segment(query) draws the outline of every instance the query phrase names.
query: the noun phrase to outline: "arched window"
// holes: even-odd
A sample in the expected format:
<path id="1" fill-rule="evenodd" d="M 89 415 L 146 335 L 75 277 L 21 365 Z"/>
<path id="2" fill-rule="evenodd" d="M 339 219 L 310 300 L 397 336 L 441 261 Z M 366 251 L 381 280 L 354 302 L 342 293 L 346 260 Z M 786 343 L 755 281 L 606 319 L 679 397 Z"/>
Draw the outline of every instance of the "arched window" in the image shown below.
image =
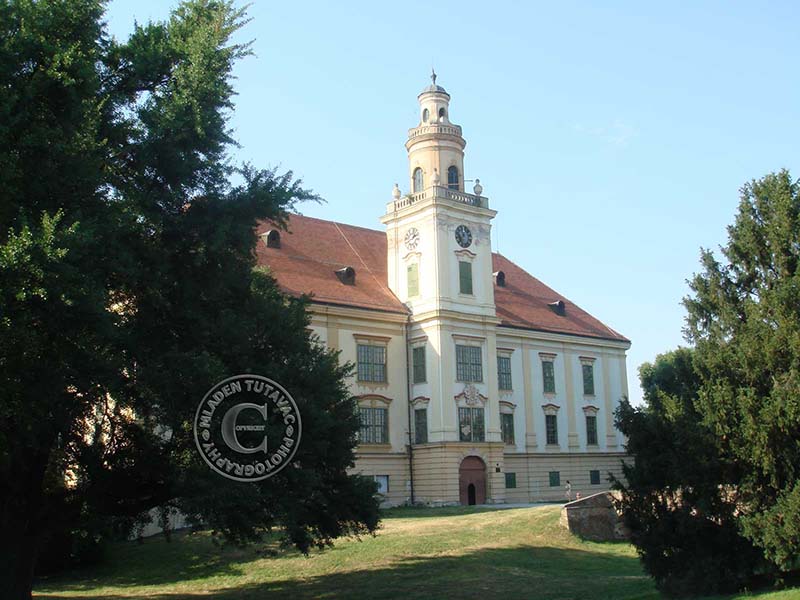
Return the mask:
<path id="1" fill-rule="evenodd" d="M 446 116 L 446 112 L 444 107 L 443 107 L 439 109 L 438 114 L 439 118 L 442 119 Z"/>
<path id="2" fill-rule="evenodd" d="M 429 110 L 426 108 L 423 110 L 422 117 L 423 122 L 427 122 L 429 118 Z"/>
<path id="3" fill-rule="evenodd" d="M 268 248 L 281 248 L 280 235 L 279 231 L 273 229 L 262 235 L 265 240 L 266 244 Z"/>
<path id="4" fill-rule="evenodd" d="M 423 189 L 423 174 L 422 169 L 418 167 L 414 170 L 413 175 L 413 193 L 421 192 Z"/>
<path id="5" fill-rule="evenodd" d="M 448 189 L 459 190 L 459 175 L 458 170 L 456 166 L 450 166 L 448 169 Z"/>

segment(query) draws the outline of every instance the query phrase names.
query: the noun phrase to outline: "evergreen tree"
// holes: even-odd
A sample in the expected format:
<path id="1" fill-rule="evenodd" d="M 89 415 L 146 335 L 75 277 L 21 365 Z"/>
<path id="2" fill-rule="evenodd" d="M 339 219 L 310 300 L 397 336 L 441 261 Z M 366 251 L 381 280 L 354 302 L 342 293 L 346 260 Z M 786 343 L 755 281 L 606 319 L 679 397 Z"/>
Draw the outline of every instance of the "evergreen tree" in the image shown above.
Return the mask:
<path id="1" fill-rule="evenodd" d="M 780 572 L 800 567 L 800 186 L 785 170 L 746 184 L 742 189 L 739 210 L 734 224 L 728 227 L 728 242 L 722 249 L 722 260 L 717 260 L 711 251 L 702 251 L 702 271 L 690 281 L 693 295 L 683 300 L 688 312 L 686 334 L 696 348 L 696 366 L 702 382 L 697 407 L 718 443 L 722 455 L 736 464 L 740 472 L 736 487 L 742 531 Z"/>
<path id="2" fill-rule="evenodd" d="M 633 462 L 624 467 L 625 482 L 615 482 L 622 495 L 620 504 L 645 567 L 663 591 L 679 595 L 735 590 L 755 580 L 780 580 L 786 573 L 800 567 L 800 272 L 800 187 L 785 170 L 744 185 L 736 221 L 728 230 L 728 242 L 721 250 L 721 261 L 708 249 L 701 252 L 702 271 L 689 282 L 693 294 L 683 300 L 687 313 L 685 335 L 694 347 L 660 355 L 653 365 L 645 364 L 639 369 L 646 405 L 635 409 L 626 402 L 619 409 L 616 422 L 626 436 Z"/>
<path id="3" fill-rule="evenodd" d="M 245 19 L 228 1 L 194 0 L 181 4 L 166 22 L 138 26 L 126 42 L 109 39 L 104 30 L 102 0 L 1 0 L 0 7 L 0 301 L 0 587 L 12 598 L 28 598 L 38 555 L 60 542 L 92 548 L 108 534 L 111 524 L 124 533 L 151 507 L 178 508 L 238 541 L 256 540 L 267 529 L 279 527 L 285 540 L 304 551 L 342 536 L 373 531 L 379 518 L 373 483 L 346 473 L 353 463 L 358 418 L 344 382 L 351 369 L 308 335 L 307 300 L 284 296 L 268 273 L 254 268 L 255 223 L 262 218 L 282 223 L 295 202 L 316 199 L 288 174 L 232 166 L 227 152 L 233 143 L 226 125 L 232 105 L 231 68 L 249 49 L 230 40 Z M 241 372 L 267 372 L 292 392 L 302 414 L 304 435 L 293 466 L 264 481 L 248 485 L 224 480 L 203 466 L 192 441 L 191 421 L 200 399 L 216 381 Z M 238 174 L 242 184 L 229 183 Z"/>
<path id="4" fill-rule="evenodd" d="M 658 356 L 653 364 L 643 363 L 639 371 L 645 404 L 641 407 L 633 407 L 624 399 L 617 412 L 617 426 L 627 437 L 627 450 L 633 460 L 623 464 L 624 479 L 615 481 L 615 488 L 622 492 L 618 505 L 646 571 L 652 576 L 660 590 L 671 595 L 710 594 L 736 590 L 750 580 L 763 563 L 757 550 L 739 532 L 735 500 L 727 493 L 736 478 L 736 468 L 721 458 L 712 431 L 704 425 L 695 405 L 701 383 L 694 369 L 694 350 L 682 348 Z"/>

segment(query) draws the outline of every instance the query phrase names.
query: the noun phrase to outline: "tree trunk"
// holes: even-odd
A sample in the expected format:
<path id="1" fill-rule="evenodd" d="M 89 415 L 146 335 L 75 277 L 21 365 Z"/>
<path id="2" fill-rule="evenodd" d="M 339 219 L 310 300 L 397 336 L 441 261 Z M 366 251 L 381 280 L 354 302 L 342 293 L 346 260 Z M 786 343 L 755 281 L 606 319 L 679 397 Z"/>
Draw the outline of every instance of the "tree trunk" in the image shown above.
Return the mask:
<path id="1" fill-rule="evenodd" d="M 0 554 L 3 558 L 0 562 L 0 588 L 3 600 L 30 600 L 32 596 L 32 586 L 38 549 L 39 536 L 31 528 L 30 515 L 20 514 L 20 511 L 4 511 L 3 520 L 3 526 L 0 530 Z"/>
<path id="2" fill-rule="evenodd" d="M 44 476 L 47 462 L 45 450 L 33 456 L 24 457 L 24 452 L 11 453 L 10 461 L 11 468 L 0 473 L 1 480 L 0 489 L 0 598 L 12 600 L 29 600 L 32 596 L 32 584 L 45 522 L 44 505 Z"/>

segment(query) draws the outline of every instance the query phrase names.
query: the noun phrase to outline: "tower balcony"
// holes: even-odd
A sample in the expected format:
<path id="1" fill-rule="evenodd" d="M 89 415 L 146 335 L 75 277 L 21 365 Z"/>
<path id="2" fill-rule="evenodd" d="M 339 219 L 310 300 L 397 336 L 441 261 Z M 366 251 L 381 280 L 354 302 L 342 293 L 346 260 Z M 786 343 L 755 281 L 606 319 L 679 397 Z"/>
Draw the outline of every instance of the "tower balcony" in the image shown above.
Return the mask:
<path id="1" fill-rule="evenodd" d="M 411 206 L 417 203 L 430 199 L 436 200 L 441 199 L 447 200 L 476 207 L 488 209 L 489 206 L 487 197 L 466 193 L 458 190 L 450 189 L 444 186 L 431 186 L 423 191 L 409 194 L 387 204 L 387 213 L 398 211 Z"/>
<path id="2" fill-rule="evenodd" d="M 411 147 L 421 142 L 425 142 L 431 140 L 448 140 L 457 145 L 463 150 L 466 143 L 462 135 L 462 127 L 449 123 L 435 123 L 433 124 L 425 124 L 408 130 L 408 138 L 405 144 L 407 150 L 411 150 Z"/>
<path id="3" fill-rule="evenodd" d="M 417 137 L 427 135 L 449 135 L 462 137 L 462 129 L 460 126 L 452 124 L 426 124 L 408 130 L 408 138 L 411 140 Z"/>

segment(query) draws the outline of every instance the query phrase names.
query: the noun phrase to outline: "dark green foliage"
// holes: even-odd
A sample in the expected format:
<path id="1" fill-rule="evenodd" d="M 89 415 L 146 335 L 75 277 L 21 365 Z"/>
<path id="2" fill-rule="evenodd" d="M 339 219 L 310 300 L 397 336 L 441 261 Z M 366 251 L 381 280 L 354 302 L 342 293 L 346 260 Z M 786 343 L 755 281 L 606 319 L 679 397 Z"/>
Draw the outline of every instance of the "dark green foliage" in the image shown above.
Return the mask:
<path id="1" fill-rule="evenodd" d="M 696 365 L 702 381 L 698 396 L 698 408 L 718 442 L 720 452 L 736 464 L 740 472 L 736 486 L 743 512 L 741 523 L 744 534 L 762 549 L 767 559 L 783 572 L 800 566 L 800 404 L 800 221 L 800 185 L 792 180 L 787 170 L 744 185 L 735 223 L 728 228 L 728 244 L 722 249 L 723 261 L 719 262 L 709 250 L 702 253 L 703 271 L 690 280 L 693 295 L 683 301 L 688 311 L 686 335 L 696 345 Z"/>
<path id="2" fill-rule="evenodd" d="M 628 449 L 635 461 L 624 468 L 626 483 L 617 482 L 625 517 L 645 565 L 663 591 L 679 594 L 733 590 L 755 580 L 777 581 L 800 566 L 800 271 L 800 186 L 784 171 L 744 185 L 735 223 L 728 228 L 728 243 L 721 250 L 722 262 L 711 251 L 701 251 L 702 272 L 689 281 L 693 294 L 683 301 L 687 311 L 685 336 L 695 346 L 659 356 L 654 365 L 644 364 L 640 371 L 647 406 L 636 409 L 624 402 L 617 415 L 619 428 L 629 437 Z"/>
<path id="3" fill-rule="evenodd" d="M 96 0 L 0 0 L 0 289 L 0 573 L 0 588 L 15 598 L 28 597 L 36 556 L 44 545 L 88 556 L 111 531 L 123 534 L 150 508 L 177 506 L 237 541 L 256 539 L 263 529 L 281 525 L 287 541 L 304 550 L 342 535 L 372 532 L 378 519 L 373 483 L 345 474 L 352 462 L 358 418 L 343 382 L 350 369 L 309 338 L 306 300 L 284 297 L 268 274 L 254 269 L 255 223 L 265 217 L 281 223 L 296 201 L 317 199 L 288 174 L 231 166 L 227 154 L 232 142 L 225 122 L 232 107 L 231 68 L 249 49 L 229 41 L 244 19 L 227 1 L 198 0 L 181 4 L 167 22 L 139 26 L 125 43 L 107 38 L 101 25 L 103 2 Z M 240 372 L 264 373 L 280 381 L 294 396 L 302 413 L 304 433 L 295 466 L 258 485 L 225 481 L 202 465 L 193 445 L 190 423 L 199 400 L 216 381 Z M 64 557 L 48 556 L 50 565 L 62 564 Z M 234 188 L 228 181 L 236 174 L 243 182 Z"/>
<path id="4" fill-rule="evenodd" d="M 614 486 L 622 492 L 620 506 L 645 568 L 655 580 L 660 590 L 673 595 L 686 595 L 732 591 L 751 579 L 762 562 L 752 544 L 741 535 L 737 526 L 735 497 L 728 493 L 736 476 L 735 468 L 720 458 L 712 431 L 703 425 L 695 404 L 700 382 L 693 368 L 693 350 L 682 348 L 656 357 L 654 364 L 646 363 L 639 368 L 646 406 L 635 408 L 624 400 L 617 413 L 617 425 L 628 438 L 627 449 L 634 459 L 623 466 L 624 482 L 616 481 Z"/>

